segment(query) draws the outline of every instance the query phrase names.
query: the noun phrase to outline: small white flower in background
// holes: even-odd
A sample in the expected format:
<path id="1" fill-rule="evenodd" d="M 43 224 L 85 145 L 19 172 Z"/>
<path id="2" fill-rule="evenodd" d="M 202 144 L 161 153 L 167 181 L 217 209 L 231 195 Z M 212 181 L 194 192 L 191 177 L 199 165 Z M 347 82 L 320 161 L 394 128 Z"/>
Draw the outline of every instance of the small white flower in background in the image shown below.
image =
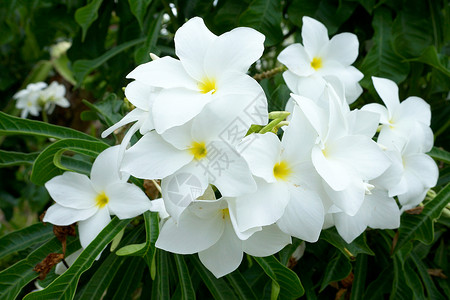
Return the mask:
<path id="1" fill-rule="evenodd" d="M 65 86 L 55 81 L 53 81 L 47 88 L 43 89 L 40 93 L 38 102 L 40 102 L 40 104 L 47 113 L 50 114 L 54 111 L 55 106 L 57 105 L 61 107 L 66 108 L 70 106 L 70 102 L 65 98 L 66 90 Z"/>
<path id="2" fill-rule="evenodd" d="M 117 160 L 119 145 L 107 149 L 98 155 L 92 167 L 90 180 L 86 175 L 71 172 L 67 172 L 53 178 L 44 185 L 56 203 L 48 209 L 43 220 L 56 225 L 63 226 L 78 222 L 78 229 L 81 246 L 85 249 L 110 221 L 110 215 L 115 215 L 121 219 L 132 218 L 143 213 L 148 210 L 152 210 L 152 204 L 143 191 L 136 186 L 127 182 L 129 175 L 124 174 L 120 177 L 118 171 Z"/>
<path id="3" fill-rule="evenodd" d="M 50 53 L 51 57 L 56 59 L 67 52 L 67 50 L 71 47 L 72 43 L 67 41 L 62 41 L 50 47 Z"/>
<path id="4" fill-rule="evenodd" d="M 356 35 L 349 33 L 343 33 L 335 35 L 330 41 L 326 27 L 321 23 L 309 17 L 303 17 L 302 37 L 303 41 L 303 45 L 299 44 L 292 44 L 282 51 L 278 57 L 279 61 L 287 66 L 288 70 L 283 73 L 283 78 L 290 89 L 293 93 L 316 100 L 322 95 L 327 81 L 327 76 L 335 76 L 344 83 L 346 100 L 350 103 L 354 102 L 362 92 L 362 89 L 358 82 L 363 78 L 363 74 L 352 65 L 357 58 L 359 45 Z"/>
<path id="5" fill-rule="evenodd" d="M 39 97 L 42 90 L 47 87 L 47 84 L 43 82 L 38 82 L 36 83 L 32 83 L 27 85 L 26 89 L 21 90 L 14 95 L 13 98 L 16 99 L 16 108 L 21 109 L 21 117 L 26 118 L 30 114 L 34 116 L 38 116 L 40 111 L 42 108 L 38 102 Z"/>
<path id="6" fill-rule="evenodd" d="M 241 232 L 253 227 L 270 225 L 276 222 L 281 230 L 295 237 L 311 242 L 317 241 L 323 224 L 324 216 L 324 209 L 321 198 L 316 191 L 321 189 L 321 180 L 311 161 L 311 150 L 317 137 L 316 133 L 312 129 L 308 130 L 309 124 L 299 107 L 295 107 L 292 119 L 283 136 L 281 142 L 274 133 L 253 134 L 245 138 L 239 148 L 246 147 L 241 153 L 248 163 L 257 183 L 257 192 L 249 193 L 229 200 L 231 210 L 236 217 L 237 225 Z"/>
<path id="7" fill-rule="evenodd" d="M 206 105 L 219 99 L 225 99 L 231 107 L 242 100 L 242 95 L 251 95 L 254 99 L 263 92 L 261 86 L 252 78 L 246 74 L 250 65 L 260 58 L 264 50 L 264 35 L 251 28 L 240 27 L 218 36 L 210 32 L 201 18 L 195 17 L 186 22 L 175 34 L 175 51 L 180 60 L 166 56 L 139 66 L 126 76 L 146 85 L 163 88 L 154 101 L 152 109 L 153 122 L 157 132 L 162 133 L 170 128 L 184 124 L 200 113 Z"/>
<path id="8" fill-rule="evenodd" d="M 203 264 L 209 270 L 218 278 L 228 274 L 237 269 L 242 260 L 244 252 L 257 257 L 268 256 L 278 252 L 285 246 L 291 242 L 291 237 L 283 232 L 275 225 L 264 227 L 253 228 L 245 232 L 240 232 L 236 225 L 235 219 L 228 207 L 227 200 L 223 198 L 218 200 L 200 200 L 190 204 L 183 212 L 177 223 L 170 217 L 161 229 L 156 245 L 158 248 L 175 253 L 184 254 L 191 254 L 198 253 L 200 259 Z"/>
<path id="9" fill-rule="evenodd" d="M 372 77 L 374 87 L 386 106 L 386 107 L 376 103 L 366 104 L 362 109 L 380 114 L 381 131 L 377 142 L 390 149 L 401 149 L 407 143 L 408 139 L 415 138 L 422 140 L 424 145 L 423 152 L 427 152 L 432 148 L 433 142 L 433 134 L 430 128 L 431 112 L 429 104 L 419 97 L 412 96 L 408 98 L 400 103 L 398 87 L 393 81 L 383 78 Z"/>

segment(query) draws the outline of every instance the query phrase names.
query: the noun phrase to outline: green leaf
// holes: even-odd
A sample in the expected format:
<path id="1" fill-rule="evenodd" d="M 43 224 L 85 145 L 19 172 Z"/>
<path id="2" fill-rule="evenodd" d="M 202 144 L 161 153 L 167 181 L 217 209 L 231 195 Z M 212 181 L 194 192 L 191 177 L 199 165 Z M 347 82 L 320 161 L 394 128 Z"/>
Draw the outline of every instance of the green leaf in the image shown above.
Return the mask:
<path id="1" fill-rule="evenodd" d="M 236 270 L 231 273 L 226 276 L 226 277 L 230 283 L 233 288 L 234 291 L 237 295 L 239 299 L 244 300 L 257 299 L 257 298 L 246 279 L 244 277 L 240 272 L 239 270 Z"/>
<path id="2" fill-rule="evenodd" d="M 225 300 L 232 299 L 236 299 L 236 295 L 234 294 L 232 290 L 223 278 L 217 279 L 210 271 L 205 268 L 196 255 L 191 255 L 190 259 L 192 263 L 202 279 L 202 280 L 215 299 L 220 299 Z"/>
<path id="3" fill-rule="evenodd" d="M 280 294 L 279 295 L 280 299 L 296 299 L 304 294 L 304 290 L 299 278 L 298 277 L 295 272 L 294 272 L 283 265 L 273 256 L 269 256 L 267 257 L 254 257 L 254 259 L 261 267 L 268 276 L 272 279 L 275 284 L 279 286 L 280 290 Z"/>
<path id="4" fill-rule="evenodd" d="M 158 249 L 155 256 L 156 260 L 156 277 L 152 285 L 152 299 L 164 299 L 162 300 L 170 299 L 169 279 L 168 254 L 166 251 Z"/>
<path id="5" fill-rule="evenodd" d="M 411 253 L 411 257 L 418 270 L 423 282 L 428 294 L 428 298 L 431 299 L 446 299 L 442 295 L 437 289 L 431 277 L 428 273 L 428 269 L 422 260 L 421 260 L 413 253 Z"/>
<path id="6" fill-rule="evenodd" d="M 437 148 L 438 147 L 433 147 L 431 151 L 426 154 L 437 160 L 445 162 L 446 164 L 450 164 L 450 153 L 443 149 Z"/>
<path id="7" fill-rule="evenodd" d="M 443 73 L 448 77 L 450 77 L 450 71 L 442 62 L 442 60 L 439 54 L 438 54 L 435 46 L 428 46 L 423 52 L 421 56 L 417 58 L 411 59 L 408 61 L 417 61 L 425 63 L 435 68 Z M 445 58 L 448 60 L 448 57 Z"/>
<path id="8" fill-rule="evenodd" d="M 26 259 L 20 261 L 0 273 L 0 299 L 15 299 L 22 288 L 38 276 L 38 273 L 33 270 L 36 264 L 42 261 L 48 254 L 62 251 L 61 243 L 55 237 L 28 255 Z"/>
<path id="9" fill-rule="evenodd" d="M 49 224 L 45 225 L 42 223 L 38 223 L 22 229 L 10 233 L 0 238 L 0 259 L 12 253 L 26 249 L 35 245 L 35 244 L 42 243 L 49 240 L 53 235 L 53 227 Z"/>
<path id="10" fill-rule="evenodd" d="M 76 80 L 80 85 L 83 80 L 87 74 L 88 74 L 93 70 L 99 67 L 103 64 L 110 59 L 123 51 L 144 41 L 146 38 L 140 38 L 130 41 L 126 42 L 113 48 L 109 50 L 99 57 L 95 59 L 89 60 L 82 59 L 74 62 L 73 67 L 74 75 Z"/>
<path id="11" fill-rule="evenodd" d="M 411 242 L 409 248 L 403 248 L 403 250 L 396 253 L 393 258 L 393 262 L 394 276 L 392 285 L 392 289 L 390 295 L 390 299 L 403 299 L 408 300 L 413 298 L 413 294 L 412 290 L 408 286 L 405 272 L 404 265 L 405 256 L 411 251 L 412 247 Z M 421 298 L 416 298 L 419 299 Z"/>
<path id="12" fill-rule="evenodd" d="M 38 152 L 30 153 L 25 153 L 9 151 L 0 150 L 0 167 L 4 167 L 20 165 L 29 165 L 33 164 L 33 163 L 39 154 Z"/>
<path id="13" fill-rule="evenodd" d="M 104 0 L 93 0 L 85 6 L 77 9 L 75 13 L 75 21 L 81 26 L 82 30 L 82 41 L 84 41 L 87 31 L 90 26 L 98 17 L 98 11 L 103 1 Z"/>
<path id="14" fill-rule="evenodd" d="M 280 1 L 276 0 L 253 0 L 250 4 L 248 8 L 244 11 L 240 17 L 239 22 L 240 26 L 247 26 L 258 30 L 266 36 L 265 45 L 267 47 L 275 45 L 281 42 L 283 38 L 283 34 L 281 28 L 282 14 Z"/>
<path id="15" fill-rule="evenodd" d="M 364 233 L 362 234 L 351 243 L 349 244 L 345 242 L 334 227 L 326 230 L 323 230 L 320 237 L 337 248 L 345 255 L 349 258 L 352 259 L 361 253 L 363 254 L 374 255 L 373 251 L 369 247 L 366 242 L 366 238 Z"/>
<path id="16" fill-rule="evenodd" d="M 75 86 L 77 84 L 73 75 L 72 71 L 69 67 L 70 62 L 66 54 L 64 54 L 59 57 L 59 58 L 52 60 L 53 66 L 58 73 L 67 81 L 73 85 Z"/>
<path id="17" fill-rule="evenodd" d="M 87 165 L 84 161 L 72 159 L 64 159 L 63 153 L 67 151 L 71 151 L 89 156 L 93 158 L 97 157 L 99 153 L 108 148 L 108 145 L 99 141 L 90 141 L 75 139 L 65 139 L 56 142 L 47 147 L 36 159 L 32 169 L 31 180 L 38 185 L 44 185 L 49 180 L 55 176 L 59 175 L 68 170 L 82 172 L 80 173 L 85 173 Z"/>
<path id="18" fill-rule="evenodd" d="M 131 220 L 130 219 L 124 220 L 119 220 L 116 216 L 100 233 L 81 254 L 69 269 L 55 280 L 48 287 L 43 290 L 28 294 L 24 299 L 28 300 L 37 299 L 62 299 L 71 300 L 74 296 L 80 276 L 91 267 L 95 259 L 105 247 L 122 229 L 126 227 Z"/>
<path id="19" fill-rule="evenodd" d="M 352 267 L 347 257 L 337 251 L 337 256 L 330 261 L 327 266 L 322 280 L 321 287 L 319 292 L 323 291 L 331 282 L 339 281 L 345 278 L 351 273 Z"/>
<path id="20" fill-rule="evenodd" d="M 30 135 L 41 136 L 58 139 L 71 138 L 94 141 L 98 141 L 98 139 L 94 137 L 72 129 L 60 126 L 49 124 L 39 121 L 24 119 L 12 116 L 7 114 L 3 112 L 0 112 L 0 135 Z"/>
<path id="21" fill-rule="evenodd" d="M 181 291 L 182 299 L 188 300 L 189 299 L 194 299 L 196 298 L 195 293 L 187 266 L 183 256 L 179 254 L 174 254 L 177 269 L 178 273 L 179 282 L 181 287 Z"/>
<path id="22" fill-rule="evenodd" d="M 371 76 L 376 76 L 390 79 L 398 83 L 405 79 L 409 72 L 409 64 L 402 61 L 402 57 L 396 54 L 391 44 L 392 37 L 391 34 L 392 20 L 391 13 L 385 8 L 382 7 L 375 10 L 372 24 L 373 30 L 374 28 L 373 44 L 363 61 L 360 70 L 364 73 L 365 77 L 361 83 L 365 88 L 371 86 Z"/>
<path id="23" fill-rule="evenodd" d="M 109 297 L 109 293 L 111 289 L 111 285 L 107 294 L 104 299 L 121 300 L 126 299 L 130 299 L 135 291 L 139 286 L 142 279 L 145 267 L 145 264 L 142 263 L 142 259 L 138 257 L 130 257 L 125 262 L 122 267 L 126 265 L 126 271 L 123 273 L 118 273 L 115 277 L 119 276 L 122 279 L 119 284 L 115 290 L 113 297 Z"/>
<path id="24" fill-rule="evenodd" d="M 354 278 L 351 291 L 350 300 L 354 300 L 363 299 L 363 296 L 365 287 L 366 279 L 366 275 L 368 272 L 368 266 L 367 262 L 368 260 L 368 256 L 363 254 L 362 254 L 358 256 L 356 260 L 356 264 L 354 270 Z"/>
<path id="25" fill-rule="evenodd" d="M 147 12 L 147 9 L 152 0 L 128 0 L 132 14 L 134 15 L 139 23 L 141 30 L 143 30 L 143 20 Z"/>
<path id="26" fill-rule="evenodd" d="M 136 64 L 140 64 L 145 63 L 150 61 L 149 53 L 159 54 L 159 50 L 156 48 L 157 42 L 159 37 L 164 13 L 162 11 L 158 16 L 158 17 L 153 20 L 149 27 L 148 34 L 146 39 L 144 43 L 141 47 L 137 47 L 136 52 L 135 50 L 134 60 Z"/>
<path id="27" fill-rule="evenodd" d="M 410 240 L 415 239 L 419 240 L 426 244 L 432 243 L 434 235 L 434 226 L 433 222 L 439 217 L 442 211 L 449 202 L 450 200 L 450 184 L 447 184 L 437 195 L 434 199 L 428 202 L 424 207 L 422 213 L 418 215 L 404 214 L 401 217 L 399 232 L 399 237 L 394 251 L 396 252 L 409 242 Z"/>

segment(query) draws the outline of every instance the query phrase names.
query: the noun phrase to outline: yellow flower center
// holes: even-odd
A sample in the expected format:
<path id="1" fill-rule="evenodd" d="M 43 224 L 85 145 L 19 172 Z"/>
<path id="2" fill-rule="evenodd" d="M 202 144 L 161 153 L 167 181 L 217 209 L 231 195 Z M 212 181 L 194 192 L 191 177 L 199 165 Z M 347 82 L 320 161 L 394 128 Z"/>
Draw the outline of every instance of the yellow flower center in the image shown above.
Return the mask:
<path id="1" fill-rule="evenodd" d="M 229 209 L 227 208 L 223 209 L 222 210 L 222 218 L 224 219 L 229 218 Z"/>
<path id="2" fill-rule="evenodd" d="M 311 67 L 315 69 L 316 70 L 320 69 L 322 66 L 322 59 L 320 58 L 314 57 L 312 61 L 311 62 Z"/>
<path id="3" fill-rule="evenodd" d="M 98 194 L 95 200 L 96 200 L 96 206 L 100 207 L 98 208 L 102 208 L 109 202 L 109 198 L 106 196 L 105 192 L 101 192 L 103 193 Z"/>
<path id="4" fill-rule="evenodd" d="M 216 85 L 216 81 L 213 79 L 206 78 L 201 82 L 198 83 L 198 86 L 201 93 L 206 94 L 212 91 L 212 93 L 213 95 L 216 91 L 217 90 Z"/>
<path id="5" fill-rule="evenodd" d="M 289 166 L 286 161 L 282 161 L 274 165 L 273 172 L 274 176 L 277 180 L 281 180 L 286 181 L 289 176 L 291 173 L 292 172 Z"/>
<path id="6" fill-rule="evenodd" d="M 191 145 L 190 152 L 194 157 L 195 159 L 199 160 L 203 158 L 207 155 L 207 150 L 205 144 L 205 142 L 199 142 L 201 143 L 195 142 L 194 141 Z"/>

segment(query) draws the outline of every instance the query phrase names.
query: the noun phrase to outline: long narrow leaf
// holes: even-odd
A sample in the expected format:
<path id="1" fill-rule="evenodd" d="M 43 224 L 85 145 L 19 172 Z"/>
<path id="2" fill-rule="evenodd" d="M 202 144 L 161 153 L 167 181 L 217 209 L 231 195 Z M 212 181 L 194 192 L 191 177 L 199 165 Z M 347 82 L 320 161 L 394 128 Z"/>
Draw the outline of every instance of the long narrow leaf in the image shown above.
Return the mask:
<path id="1" fill-rule="evenodd" d="M 31 165 L 37 157 L 39 154 L 38 152 L 30 153 L 25 153 L 9 151 L 0 150 L 0 167 L 5 167 L 19 165 Z"/>
<path id="2" fill-rule="evenodd" d="M 188 300 L 189 299 L 195 299 L 195 293 L 187 266 L 183 256 L 179 254 L 175 254 L 174 256 L 178 273 L 179 282 L 181 287 L 181 291 L 182 299 Z"/>

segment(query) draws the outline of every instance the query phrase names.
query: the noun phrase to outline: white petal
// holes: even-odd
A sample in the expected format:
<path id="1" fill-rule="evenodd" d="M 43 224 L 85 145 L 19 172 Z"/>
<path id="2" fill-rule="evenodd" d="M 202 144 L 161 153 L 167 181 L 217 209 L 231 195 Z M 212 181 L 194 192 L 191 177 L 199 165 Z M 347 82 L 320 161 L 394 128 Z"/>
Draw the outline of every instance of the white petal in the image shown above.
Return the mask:
<path id="1" fill-rule="evenodd" d="M 173 89 L 169 89 L 163 90 L 155 100 L 152 110 L 153 119 L 156 131 L 160 134 L 170 128 L 184 124 L 199 114 L 207 103 L 209 103 L 212 99 L 212 94 L 203 94 L 198 91 L 192 91 L 182 88 L 175 88 Z"/>
<path id="2" fill-rule="evenodd" d="M 345 66 L 350 65 L 354 63 L 358 55 L 359 47 L 359 43 L 356 35 L 351 33 L 342 33 L 336 35 L 332 37 L 328 45 L 328 50 L 326 54 L 326 60 L 335 60 L 341 63 Z"/>
<path id="3" fill-rule="evenodd" d="M 62 226 L 66 226 L 74 223 L 80 221 L 84 220 L 91 217 L 92 215 L 96 213 L 97 209 L 96 207 L 92 207 L 87 209 L 80 209 L 68 208 L 60 205 L 56 203 L 49 207 L 46 212 L 44 217 L 43 222 L 48 222 L 55 225 Z"/>
<path id="4" fill-rule="evenodd" d="M 162 196 L 164 200 L 166 210 L 175 221 L 178 221 L 181 214 L 190 203 L 199 197 L 203 195 L 208 186 L 208 177 L 201 168 L 196 167 L 197 162 L 193 161 L 173 174 L 163 179 L 161 183 L 162 192 Z"/>
<path id="5" fill-rule="evenodd" d="M 121 171 L 124 171 L 138 178 L 151 179 L 159 179 L 170 175 L 191 161 L 192 161 L 193 157 L 188 151 L 179 150 L 174 147 L 162 139 L 156 132 L 152 131 L 144 135 L 138 142 L 125 152 Z"/>
<path id="6" fill-rule="evenodd" d="M 138 108 L 136 108 L 127 114 L 119 121 L 104 131 L 101 135 L 102 138 L 105 138 L 113 132 L 119 128 L 125 125 L 138 120 L 144 117 L 148 112 L 145 111 Z"/>
<path id="7" fill-rule="evenodd" d="M 126 175 L 121 178 L 119 175 L 119 154 L 120 146 L 115 146 L 106 149 L 98 155 L 93 164 L 91 171 L 91 180 L 94 187 L 98 193 L 100 193 L 105 190 L 107 186 L 113 183 L 117 183 L 127 181 L 130 175 Z"/>
<path id="8" fill-rule="evenodd" d="M 272 255 L 283 249 L 286 245 L 291 243 L 291 237 L 287 234 L 281 231 L 277 225 L 275 224 L 268 226 L 264 227 L 262 230 L 255 233 L 250 237 L 246 240 L 242 242 L 242 247 L 244 252 L 249 254 L 253 256 L 262 257 Z"/>
<path id="9" fill-rule="evenodd" d="M 297 95 L 301 93 L 298 91 L 299 81 L 300 77 L 295 74 L 289 70 L 288 70 L 284 72 L 283 73 L 283 78 L 286 84 L 292 93 L 297 94 Z"/>
<path id="10" fill-rule="evenodd" d="M 330 159 L 338 161 L 353 169 L 365 180 L 369 180 L 377 177 L 383 173 L 390 165 L 390 162 L 388 158 L 381 150 L 375 142 L 366 136 L 360 135 L 355 135 L 353 136 L 346 136 L 331 143 L 327 144 L 327 155 Z"/>
<path id="11" fill-rule="evenodd" d="M 393 116 L 394 121 L 402 119 L 412 119 L 420 122 L 430 127 L 431 115 L 430 105 L 422 99 L 418 97 L 409 97 L 405 100 L 401 102 L 400 106 Z"/>
<path id="12" fill-rule="evenodd" d="M 380 114 L 369 111 L 363 110 L 352 110 L 347 115 L 347 119 L 349 126 L 350 134 L 354 135 L 358 135 L 358 134 L 366 136 L 371 139 L 375 134 L 379 124 Z"/>
<path id="13" fill-rule="evenodd" d="M 176 32 L 174 38 L 176 55 L 179 57 L 182 64 L 186 71 L 194 78 L 198 80 L 202 80 L 204 76 L 203 64 L 207 51 L 217 36 L 211 32 L 209 30 L 205 25 L 203 19 L 198 17 L 194 17 L 181 26 Z"/>
<path id="14" fill-rule="evenodd" d="M 225 142 L 221 141 L 215 141 L 207 144 L 207 156 L 201 160 L 196 164 L 207 174 L 210 183 L 214 184 L 219 190 L 224 197 L 234 197 L 253 192 L 256 190 L 256 185 L 252 176 L 249 166 L 243 157 Z"/>
<path id="15" fill-rule="evenodd" d="M 68 208 L 83 209 L 91 208 L 96 204 L 95 200 L 97 193 L 94 189 L 91 182 L 87 176 L 72 172 L 66 172 L 63 174 L 55 177 L 48 181 L 45 186 L 53 200 L 59 204 Z"/>
<path id="16" fill-rule="evenodd" d="M 106 207 L 98 210 L 92 217 L 78 223 L 78 229 L 81 246 L 85 249 L 97 236 L 109 223 L 111 219 L 109 213 L 108 209 Z"/>
<path id="17" fill-rule="evenodd" d="M 290 95 L 296 102 L 302 110 L 305 116 L 316 131 L 321 139 L 324 140 L 326 137 L 328 125 L 328 118 L 327 113 L 310 99 L 300 96 L 293 94 Z"/>
<path id="18" fill-rule="evenodd" d="M 242 242 L 236 235 L 230 222 L 226 222 L 223 234 L 217 242 L 209 248 L 203 251 L 199 252 L 199 257 L 204 266 L 213 273 L 215 277 L 219 278 L 232 272 L 237 269 L 241 262 L 243 257 Z"/>
<path id="19" fill-rule="evenodd" d="M 354 216 L 350 216 L 342 212 L 333 214 L 335 225 L 338 232 L 341 237 L 348 243 L 350 243 L 362 233 L 367 227 L 367 216 L 364 214 L 357 214 Z"/>
<path id="20" fill-rule="evenodd" d="M 404 157 L 403 162 L 405 166 L 405 172 L 411 172 L 416 175 L 417 178 L 420 178 L 423 185 L 428 188 L 434 187 L 436 185 L 439 174 L 437 166 L 434 160 L 430 156 L 420 153 L 415 154 Z"/>
<path id="21" fill-rule="evenodd" d="M 154 212 L 158 212 L 161 220 L 168 218 L 170 216 L 167 212 L 165 207 L 164 202 L 162 198 L 156 198 L 158 199 L 151 200 L 151 206 L 150 211 Z"/>
<path id="22" fill-rule="evenodd" d="M 141 65 L 140 65 L 127 75 L 127 78 L 135 79 L 147 85 L 164 88 L 184 88 L 192 90 L 198 90 L 197 83 L 185 70 L 180 61 L 168 56 L 166 56 Z"/>
<path id="23" fill-rule="evenodd" d="M 388 111 L 390 116 L 391 116 L 400 104 L 399 96 L 398 87 L 393 81 L 384 78 L 372 77 L 373 84 L 378 94 L 386 105 Z"/>
<path id="24" fill-rule="evenodd" d="M 260 177 L 270 183 L 272 182 L 276 182 L 276 178 L 274 176 L 273 171 L 275 164 L 279 162 L 281 151 L 281 143 L 276 135 L 270 132 L 263 134 L 252 134 L 246 137 L 238 147 L 238 150 L 247 162 L 253 175 Z"/>
<path id="25" fill-rule="evenodd" d="M 219 78 L 223 72 L 234 71 L 245 73 L 252 64 L 261 57 L 264 50 L 264 44 L 265 36 L 252 28 L 243 27 L 239 27 L 221 35 L 216 39 L 212 43 L 206 54 L 204 64 L 204 68 L 207 74 L 211 78 Z"/>
<path id="26" fill-rule="evenodd" d="M 160 90 L 160 89 L 143 83 L 139 81 L 133 81 L 127 85 L 124 92 L 127 99 L 135 106 L 143 110 L 147 111 L 151 110 L 152 105 L 154 101 Z"/>
<path id="27" fill-rule="evenodd" d="M 171 144 L 178 149 L 183 150 L 190 148 L 192 145 L 193 141 L 204 141 L 202 140 L 197 140 L 193 138 L 192 133 L 192 127 L 194 120 L 192 120 L 182 125 L 170 128 L 165 131 L 160 135 L 163 139 Z"/>
<path id="28" fill-rule="evenodd" d="M 289 69 L 289 71 L 294 73 L 299 76 L 308 76 L 315 72 L 311 65 L 311 59 L 306 52 L 304 47 L 301 44 L 297 43 L 288 46 L 280 53 L 277 59 Z"/>
<path id="29" fill-rule="evenodd" d="M 79 257 L 83 250 L 83 248 L 80 248 L 80 249 L 74 252 L 65 258 L 66 263 L 70 266 L 69 267 L 73 264 L 78 257 Z M 67 267 L 62 263 L 64 262 L 61 262 L 57 264 L 55 268 L 55 274 L 61 275 L 62 274 L 67 270 Z"/>
<path id="30" fill-rule="evenodd" d="M 289 193 L 285 183 L 266 183 L 263 179 L 255 178 L 259 189 L 254 193 L 236 198 L 234 202 L 230 202 L 230 210 L 233 210 L 233 214 L 236 218 L 237 224 L 239 228 L 242 232 L 254 227 L 270 225 L 276 222 L 284 213 L 289 200 Z"/>
<path id="31" fill-rule="evenodd" d="M 300 77 L 298 78 L 297 87 L 298 94 L 308 98 L 309 98 L 313 100 L 318 100 L 323 93 L 326 85 L 326 81 L 320 75 L 316 74 L 313 74 L 307 77 Z"/>
<path id="32" fill-rule="evenodd" d="M 224 231 L 224 223 L 221 215 L 219 215 L 220 211 L 217 211 L 217 215 L 212 215 L 208 218 L 200 218 L 187 209 L 183 212 L 177 225 L 172 218 L 171 218 L 166 221 L 161 230 L 158 238 L 156 242 L 156 247 L 171 252 L 181 254 L 192 254 L 206 249 L 217 243 Z"/>
<path id="33" fill-rule="evenodd" d="M 323 24 L 312 18 L 306 16 L 302 18 L 303 23 L 301 36 L 302 34 L 303 44 L 306 51 L 311 59 L 320 53 L 323 47 L 327 45 L 329 41 L 328 36 L 328 32 L 326 28 Z"/>
<path id="34" fill-rule="evenodd" d="M 326 157 L 321 149 L 317 146 L 312 148 L 312 161 L 317 171 L 320 175 L 327 183 L 332 189 L 336 191 L 340 191 L 346 189 L 350 183 L 350 174 L 351 170 L 341 162 L 335 159 Z"/>
<path id="35" fill-rule="evenodd" d="M 143 191 L 138 187 L 133 184 L 127 183 L 115 183 L 111 184 L 107 187 L 105 192 L 109 199 L 108 206 L 110 213 L 116 215 L 120 219 L 124 219 L 133 218 L 141 214 L 150 209 L 151 205 L 150 201 Z"/>
<path id="36" fill-rule="evenodd" d="M 372 228 L 383 229 L 394 229 L 400 227 L 400 211 L 397 204 L 394 199 L 388 196 L 387 191 L 380 189 L 376 188 L 372 190 L 370 195 L 366 195 L 366 198 L 362 207 L 362 209 L 367 209 L 370 213 L 370 217 L 367 221 L 367 225 Z"/>
<path id="37" fill-rule="evenodd" d="M 369 111 L 375 113 L 377 113 L 380 117 L 380 123 L 384 124 L 388 124 L 389 122 L 389 113 L 386 107 L 383 106 L 377 103 L 369 103 L 371 104 L 364 105 L 362 108 L 363 111 Z"/>
<path id="38" fill-rule="evenodd" d="M 318 240 L 324 221 L 324 210 L 322 202 L 318 195 L 314 191 L 305 189 L 301 187 L 290 186 L 289 190 L 291 197 L 283 215 L 277 223 L 281 230 L 297 238 L 310 242 L 315 242 Z"/>
<path id="39" fill-rule="evenodd" d="M 365 187 L 364 182 L 355 176 L 351 176 L 349 185 L 345 189 L 340 191 L 335 191 L 324 183 L 324 189 L 330 200 L 340 209 L 345 213 L 351 216 L 353 216 L 357 213 L 361 206 L 363 202 L 365 195 Z"/>

